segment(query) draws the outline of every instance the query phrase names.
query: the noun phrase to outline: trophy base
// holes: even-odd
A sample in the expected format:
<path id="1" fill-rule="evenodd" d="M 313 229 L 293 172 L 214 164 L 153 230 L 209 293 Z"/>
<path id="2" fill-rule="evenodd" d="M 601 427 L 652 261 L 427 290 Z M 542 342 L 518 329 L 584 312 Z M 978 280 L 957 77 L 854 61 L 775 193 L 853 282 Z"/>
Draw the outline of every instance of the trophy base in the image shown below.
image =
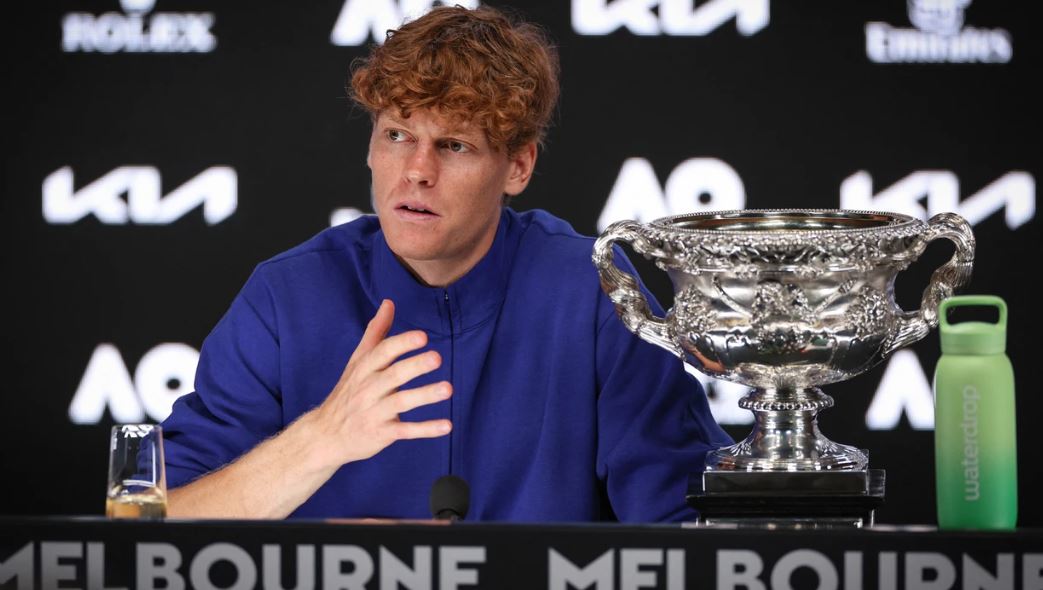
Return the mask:
<path id="1" fill-rule="evenodd" d="M 884 500 L 885 472 L 879 468 L 862 470 L 787 472 L 757 471 L 708 471 L 690 478 L 686 502 L 701 513 L 696 525 L 710 525 L 798 528 L 865 527 L 873 524 L 874 512 Z"/>

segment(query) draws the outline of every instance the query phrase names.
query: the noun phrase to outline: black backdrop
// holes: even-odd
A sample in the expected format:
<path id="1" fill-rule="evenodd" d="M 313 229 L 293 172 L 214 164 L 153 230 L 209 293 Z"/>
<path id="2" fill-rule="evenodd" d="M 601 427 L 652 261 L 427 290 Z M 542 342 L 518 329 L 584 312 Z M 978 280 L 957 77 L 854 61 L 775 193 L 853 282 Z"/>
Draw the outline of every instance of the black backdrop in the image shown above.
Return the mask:
<path id="1" fill-rule="evenodd" d="M 369 119 L 351 109 L 343 88 L 348 65 L 380 29 L 430 2 L 411 0 L 327 0 L 295 4 L 158 0 L 87 0 L 4 6 L 3 188 L 4 390 L 0 400 L 0 505 L 11 514 L 102 513 L 108 428 L 114 422 L 160 420 L 174 396 L 189 389 L 197 350 L 256 263 L 309 237 L 352 211 L 371 212 L 365 156 Z M 1040 91 L 1029 86 L 1040 70 L 1040 43 L 1027 3 L 953 0 L 949 14 L 923 19 L 904 0 L 781 2 L 766 0 L 573 0 L 548 3 L 518 0 L 511 8 L 548 28 L 561 50 L 564 94 L 533 182 L 514 207 L 547 209 L 592 235 L 614 216 L 643 219 L 695 209 L 799 207 L 888 209 L 926 216 L 952 210 L 971 219 L 978 241 L 974 279 L 963 292 L 1000 294 L 1010 305 L 1009 351 L 1017 375 L 1022 525 L 1043 525 L 1043 512 L 1031 499 L 1040 479 L 1034 418 L 1042 409 L 1032 378 L 1041 349 L 1030 276 L 1040 272 L 1035 179 L 1043 170 L 1038 146 Z M 877 519 L 888 523 L 934 523 L 933 441 L 929 381 L 939 354 L 937 331 L 871 372 L 826 389 L 838 402 L 820 418 L 825 435 L 870 450 L 871 465 L 888 470 L 888 498 Z M 898 300 L 906 310 L 915 308 L 931 271 L 951 255 L 952 246 L 939 242 L 897 280 Z M 715 411 L 734 437 L 746 435 L 745 413 L 734 408 L 735 388 L 710 386 Z M 666 306 L 672 300 L 668 280 L 650 265 L 636 259 L 647 283 Z"/>

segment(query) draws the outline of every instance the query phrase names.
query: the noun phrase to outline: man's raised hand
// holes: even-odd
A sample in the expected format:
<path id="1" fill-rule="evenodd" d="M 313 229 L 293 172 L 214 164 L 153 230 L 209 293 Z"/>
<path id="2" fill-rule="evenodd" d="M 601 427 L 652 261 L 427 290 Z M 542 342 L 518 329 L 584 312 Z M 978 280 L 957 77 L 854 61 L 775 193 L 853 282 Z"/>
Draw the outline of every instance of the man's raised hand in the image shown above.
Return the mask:
<path id="1" fill-rule="evenodd" d="M 440 437 L 450 432 L 452 423 L 444 419 L 415 422 L 400 421 L 399 415 L 419 407 L 448 399 L 452 393 L 451 383 L 443 381 L 403 391 L 397 389 L 414 378 L 439 368 L 442 359 L 436 351 L 429 351 L 399 360 L 401 356 L 424 347 L 428 343 L 425 332 L 415 330 L 387 337 L 394 317 L 394 304 L 388 299 L 381 304 L 348 362 L 338 382 L 322 404 L 306 416 L 315 432 L 325 440 L 323 463 L 333 467 L 372 457 L 397 440 Z"/>

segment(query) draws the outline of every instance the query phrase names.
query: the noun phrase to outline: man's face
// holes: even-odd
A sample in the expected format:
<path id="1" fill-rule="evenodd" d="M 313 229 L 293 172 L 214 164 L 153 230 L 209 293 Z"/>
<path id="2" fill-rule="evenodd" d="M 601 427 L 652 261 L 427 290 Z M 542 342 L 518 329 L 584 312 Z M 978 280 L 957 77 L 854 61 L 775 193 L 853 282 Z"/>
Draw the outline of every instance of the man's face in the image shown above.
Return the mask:
<path id="1" fill-rule="evenodd" d="M 372 173 L 374 205 L 387 241 L 392 251 L 428 284 L 447 284 L 463 275 L 487 252 L 494 238 L 504 194 L 516 195 L 527 185 L 535 160 L 535 145 L 526 146 L 513 156 L 488 144 L 484 131 L 471 125 L 453 126 L 429 110 L 414 111 L 408 119 L 391 110 L 380 113 L 374 124 L 367 161 Z"/>

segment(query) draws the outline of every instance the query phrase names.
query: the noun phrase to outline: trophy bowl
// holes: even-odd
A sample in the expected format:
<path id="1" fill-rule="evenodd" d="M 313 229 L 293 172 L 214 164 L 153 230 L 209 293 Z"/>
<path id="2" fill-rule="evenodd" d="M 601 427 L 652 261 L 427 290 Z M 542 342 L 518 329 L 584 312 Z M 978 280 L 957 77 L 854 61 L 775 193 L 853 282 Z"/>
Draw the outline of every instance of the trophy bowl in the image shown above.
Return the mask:
<path id="1" fill-rule="evenodd" d="M 846 380 L 872 368 L 897 350 L 923 338 L 937 323 L 937 305 L 969 280 L 975 243 L 969 224 L 956 214 L 942 213 L 926 222 L 896 213 L 841 210 L 783 209 L 722 211 L 671 216 L 645 224 L 632 221 L 614 222 L 596 241 L 593 257 L 604 289 L 627 328 L 645 340 L 672 352 L 711 377 L 744 384 L 753 389 L 738 405 L 755 413 L 755 426 L 745 441 L 708 453 L 704 471 L 779 472 L 865 471 L 869 460 L 862 449 L 833 442 L 818 432 L 817 413 L 834 404 L 818 387 Z M 941 237 L 955 243 L 955 256 L 933 273 L 918 311 L 904 312 L 894 298 L 894 278 L 921 255 L 928 244 Z M 671 276 L 675 301 L 664 319 L 653 315 L 635 277 L 614 265 L 615 242 L 625 242 Z"/>

